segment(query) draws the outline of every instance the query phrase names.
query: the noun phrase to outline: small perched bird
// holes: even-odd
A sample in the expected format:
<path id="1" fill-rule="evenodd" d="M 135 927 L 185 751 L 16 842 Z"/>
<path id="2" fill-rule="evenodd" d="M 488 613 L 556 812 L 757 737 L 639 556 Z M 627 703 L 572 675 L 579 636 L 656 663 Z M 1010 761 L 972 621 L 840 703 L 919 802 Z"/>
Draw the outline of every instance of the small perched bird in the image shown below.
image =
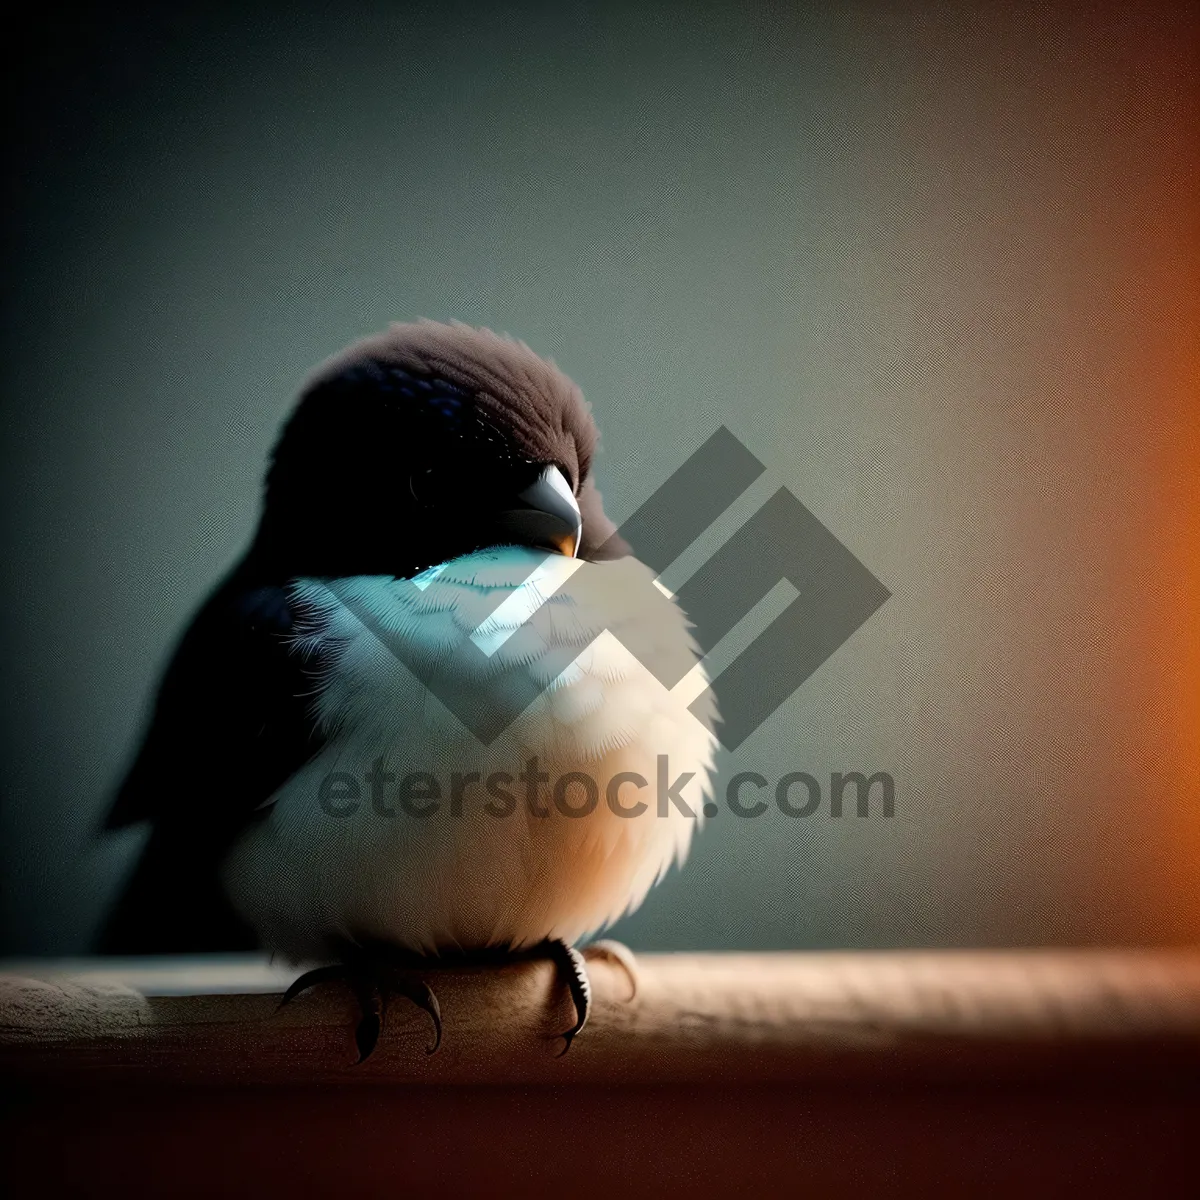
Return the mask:
<path id="1" fill-rule="evenodd" d="M 297 962 L 321 962 L 288 992 L 341 976 L 354 986 L 363 1012 L 357 1035 L 361 1058 L 376 1044 L 384 981 L 429 1011 L 440 1043 L 441 1016 L 421 968 L 439 960 L 549 953 L 564 973 L 577 1011 L 564 1048 L 585 1023 L 591 992 L 577 944 L 637 906 L 670 865 L 685 857 L 711 774 L 715 712 L 701 707 L 699 717 L 645 665 L 648 651 L 693 666 L 699 658 L 684 615 L 615 531 L 591 476 L 598 432 L 578 386 L 522 343 L 465 325 L 424 321 L 395 325 L 348 348 L 314 372 L 278 441 L 268 470 L 261 520 L 252 546 L 195 617 L 167 669 L 145 740 L 107 818 L 110 829 L 149 822 L 149 840 L 102 932 L 101 949 L 112 954 L 214 951 L 261 946 Z M 602 951 L 630 965 L 619 947 L 601 943 Z"/>

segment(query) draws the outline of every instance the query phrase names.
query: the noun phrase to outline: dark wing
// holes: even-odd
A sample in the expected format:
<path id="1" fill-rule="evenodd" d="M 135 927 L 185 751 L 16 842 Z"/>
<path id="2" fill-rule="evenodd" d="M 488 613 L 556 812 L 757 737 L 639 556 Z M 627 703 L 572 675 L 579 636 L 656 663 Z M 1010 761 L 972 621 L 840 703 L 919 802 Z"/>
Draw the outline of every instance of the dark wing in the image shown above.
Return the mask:
<path id="1" fill-rule="evenodd" d="M 205 604 L 182 639 L 162 682 L 149 731 L 107 818 L 106 827 L 114 829 L 149 821 L 151 837 L 101 933 L 99 948 L 104 953 L 128 954 L 215 951 L 254 947 L 255 938 L 230 907 L 219 884 L 219 865 L 235 838 L 251 822 L 262 818 L 261 805 L 321 747 L 321 737 L 311 716 L 314 664 L 292 646 L 293 616 L 285 584 L 251 582 L 240 568 Z"/>

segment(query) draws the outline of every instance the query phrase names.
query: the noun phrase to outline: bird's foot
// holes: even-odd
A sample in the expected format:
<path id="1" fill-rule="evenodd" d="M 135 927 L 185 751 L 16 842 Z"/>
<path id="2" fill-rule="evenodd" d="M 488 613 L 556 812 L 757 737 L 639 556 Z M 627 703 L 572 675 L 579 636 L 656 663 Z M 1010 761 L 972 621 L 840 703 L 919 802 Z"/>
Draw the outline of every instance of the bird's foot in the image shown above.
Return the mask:
<path id="1" fill-rule="evenodd" d="M 426 982 L 411 971 L 361 954 L 347 954 L 341 962 L 309 970 L 294 981 L 283 995 L 280 1007 L 287 1004 L 308 989 L 326 982 L 344 982 L 351 988 L 359 1007 L 359 1019 L 355 1032 L 355 1041 L 359 1054 L 358 1063 L 365 1061 L 375 1049 L 382 1029 L 389 995 L 397 994 L 407 998 L 429 1015 L 434 1031 L 434 1042 L 425 1052 L 429 1055 L 436 1053 L 442 1041 L 442 1025 L 440 1009 L 436 996 Z"/>
<path id="2" fill-rule="evenodd" d="M 609 939 L 590 944 L 581 951 L 559 939 L 551 939 L 546 944 L 546 950 L 566 983 L 575 1008 L 575 1023 L 560 1036 L 565 1043 L 557 1058 L 567 1053 L 574 1039 L 584 1028 L 589 1018 L 592 1004 L 592 990 L 587 968 L 587 960 L 601 960 L 620 966 L 626 974 L 631 986 L 630 1001 L 636 996 L 638 983 L 636 962 L 631 951 L 621 943 Z"/>
<path id="3" fill-rule="evenodd" d="M 281 1007 L 312 987 L 331 982 L 343 983 L 351 989 L 358 1004 L 359 1018 L 354 1034 L 361 1064 L 376 1048 L 383 1027 L 388 999 L 395 994 L 406 997 L 430 1016 L 435 1038 L 426 1053 L 432 1055 L 439 1049 L 442 1039 L 441 1011 L 435 994 L 421 975 L 423 965 L 429 967 L 429 960 L 403 952 L 376 947 L 366 950 L 356 947 L 346 947 L 339 962 L 308 970 L 293 982 L 282 998 Z M 500 962 L 545 954 L 551 958 L 567 987 L 575 1009 L 575 1023 L 560 1036 L 564 1044 L 558 1058 L 565 1054 L 590 1017 L 593 993 L 586 963 L 599 960 L 621 967 L 630 982 L 629 1001 L 636 997 L 638 986 L 637 966 L 632 952 L 620 942 L 604 940 L 590 944 L 581 951 L 559 939 L 550 939 L 540 947 L 514 954 L 504 950 L 463 955 L 461 961 Z M 460 961 L 444 957 L 443 962 Z"/>

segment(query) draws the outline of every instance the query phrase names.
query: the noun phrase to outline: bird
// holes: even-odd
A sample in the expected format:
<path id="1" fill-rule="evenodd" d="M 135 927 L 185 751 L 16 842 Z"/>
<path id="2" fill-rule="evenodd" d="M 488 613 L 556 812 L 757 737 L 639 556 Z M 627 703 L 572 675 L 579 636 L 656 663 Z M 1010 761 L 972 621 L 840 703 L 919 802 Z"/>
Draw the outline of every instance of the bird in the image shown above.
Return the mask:
<path id="1" fill-rule="evenodd" d="M 636 977 L 628 950 L 596 936 L 635 907 L 687 852 L 711 787 L 718 715 L 709 690 L 666 688 L 653 668 L 654 656 L 706 677 L 687 617 L 606 516 L 593 471 L 600 434 L 582 391 L 558 366 L 515 338 L 465 323 L 422 320 L 395 324 L 351 344 L 310 373 L 269 457 L 258 525 L 247 551 L 214 590 L 183 634 L 161 680 L 143 739 L 104 822 L 108 831 L 149 826 L 144 848 L 101 929 L 100 952 L 123 955 L 263 949 L 307 969 L 284 996 L 339 978 L 352 986 L 360 1006 L 355 1038 L 361 1062 L 377 1045 L 388 990 L 405 995 L 430 1014 L 436 1051 L 443 1037 L 440 1010 L 427 978 L 438 964 L 548 954 L 566 983 L 576 1012 L 562 1052 L 587 1023 L 591 1000 L 586 958 L 610 957 Z"/>

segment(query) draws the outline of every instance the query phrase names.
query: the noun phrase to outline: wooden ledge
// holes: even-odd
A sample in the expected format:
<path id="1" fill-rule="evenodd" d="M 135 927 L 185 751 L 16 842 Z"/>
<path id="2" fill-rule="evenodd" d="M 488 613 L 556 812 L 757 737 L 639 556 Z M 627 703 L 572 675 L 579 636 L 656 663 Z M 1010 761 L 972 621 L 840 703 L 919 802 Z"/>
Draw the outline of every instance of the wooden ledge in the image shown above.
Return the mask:
<path id="1" fill-rule="evenodd" d="M 1060 1081 L 1077 1085 L 1104 1079 L 1192 1087 L 1200 1077 L 1200 951 L 1137 951 L 642 955 L 640 995 L 629 1003 L 627 982 L 620 970 L 599 962 L 591 967 L 596 999 L 592 1021 L 563 1059 L 554 1035 L 569 1023 L 571 1007 L 548 961 L 499 968 L 439 969 L 425 976 L 440 999 L 446 1033 L 440 1053 L 428 1057 L 429 1019 L 404 999 L 392 1000 L 378 1049 L 366 1064 L 354 1065 L 354 1005 L 342 985 L 323 985 L 280 1010 L 280 993 L 296 972 L 249 958 L 10 964 L 0 978 L 0 1067 L 10 1079 L 80 1086 L 122 1084 L 156 1089 L 195 1084 L 529 1084 L 832 1083 L 842 1086 L 886 1083 Z"/>

